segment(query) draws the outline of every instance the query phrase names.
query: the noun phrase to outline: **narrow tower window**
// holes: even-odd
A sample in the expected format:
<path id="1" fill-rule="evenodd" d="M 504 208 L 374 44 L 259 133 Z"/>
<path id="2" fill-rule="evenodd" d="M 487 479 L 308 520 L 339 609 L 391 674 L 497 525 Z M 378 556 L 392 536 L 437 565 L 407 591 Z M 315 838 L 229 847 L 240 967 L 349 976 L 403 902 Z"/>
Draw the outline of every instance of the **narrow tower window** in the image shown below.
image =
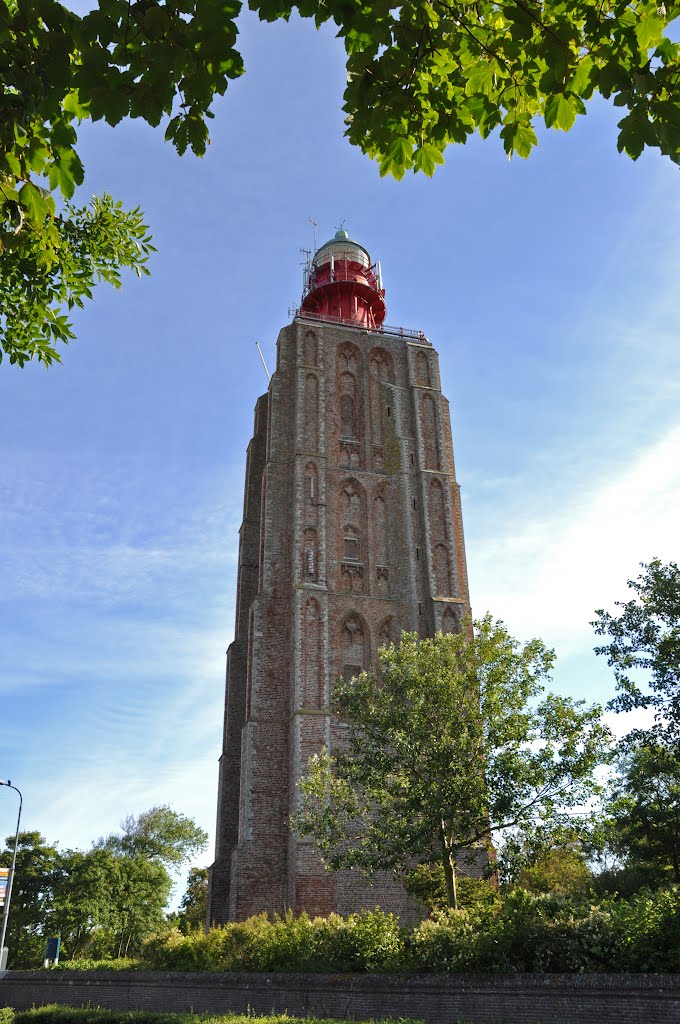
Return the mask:
<path id="1" fill-rule="evenodd" d="M 341 396 L 341 433 L 343 437 L 354 439 L 356 435 L 355 401 L 353 396 L 345 394 Z"/>
<path id="2" fill-rule="evenodd" d="M 359 562 L 359 539 L 357 531 L 350 527 L 345 529 L 344 540 L 344 560 Z"/>

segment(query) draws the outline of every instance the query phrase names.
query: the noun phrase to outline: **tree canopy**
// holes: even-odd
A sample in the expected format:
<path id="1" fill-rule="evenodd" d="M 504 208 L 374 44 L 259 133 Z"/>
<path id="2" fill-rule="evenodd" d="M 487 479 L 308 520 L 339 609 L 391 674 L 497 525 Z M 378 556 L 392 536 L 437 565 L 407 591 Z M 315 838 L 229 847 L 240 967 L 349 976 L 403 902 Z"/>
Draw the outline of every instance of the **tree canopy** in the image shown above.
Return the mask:
<path id="1" fill-rule="evenodd" d="M 605 834 L 609 849 L 625 861 L 625 870 L 644 873 L 648 884 L 654 872 L 660 880 L 669 873 L 676 883 L 680 882 L 680 569 L 676 563 L 654 560 L 641 564 L 642 572 L 627 585 L 635 594 L 630 600 L 615 602 L 618 614 L 599 609 L 592 624 L 597 635 L 609 641 L 595 648 L 596 653 L 605 656 L 614 673 L 618 693 L 608 706 L 617 713 L 649 708 L 654 711 L 654 723 L 647 728 L 635 727 L 618 744 L 618 773 L 612 781 L 605 809 Z"/>
<path id="2" fill-rule="evenodd" d="M 122 268 L 132 269 L 139 275 L 148 274 L 146 263 L 153 246 L 140 210 L 126 211 L 108 195 L 93 199 L 89 207 L 79 209 L 66 202 L 63 212 L 55 216 L 55 198 L 29 180 L 17 189 L 0 181 L 0 224 L 0 362 L 6 354 L 11 364 L 22 366 L 33 357 L 47 365 L 62 360 L 55 344 L 69 342 L 74 336 L 68 311 L 84 305 L 84 300 L 92 298 L 92 288 L 101 280 L 120 287 Z"/>
<path id="3" fill-rule="evenodd" d="M 139 953 L 143 940 L 165 924 L 164 912 L 173 884 L 168 868 L 175 868 L 206 847 L 207 835 L 193 820 L 164 805 L 124 820 L 121 832 L 105 837 L 86 851 L 70 850 L 61 851 L 49 845 L 38 832 L 20 832 L 14 889 L 8 922 L 8 942 L 12 967 L 37 967 L 43 960 L 46 935 L 59 934 L 62 939 L 62 956 L 70 960 L 84 955 L 105 959 Z M 10 836 L 0 854 L 0 864 L 9 866 L 15 838 Z"/>
<path id="4" fill-rule="evenodd" d="M 542 691 L 555 657 L 539 639 L 520 645 L 501 624 L 488 617 L 474 624 L 473 634 L 441 634 L 421 641 L 416 634 L 403 633 L 399 644 L 380 651 L 380 680 L 371 672 L 335 686 L 333 708 L 348 725 L 347 747 L 330 757 L 327 750 L 309 759 L 307 774 L 300 784 L 304 804 L 292 823 L 302 835 L 312 835 L 327 866 L 390 869 L 404 877 L 417 864 L 443 866 L 449 905 L 456 906 L 455 865 L 491 847 L 491 834 L 548 821 L 559 822 L 599 788 L 594 772 L 605 756 L 610 734 L 600 721 L 601 709 Z"/>
<path id="5" fill-rule="evenodd" d="M 623 744 L 620 751 L 619 773 L 613 781 L 610 798 L 606 807 L 608 842 L 610 849 L 632 863 L 670 872 L 674 883 L 680 883 L 680 755 L 677 746 L 633 739 Z"/>
<path id="6" fill-rule="evenodd" d="M 124 266 L 144 274 L 151 244 L 139 210 L 124 212 L 106 196 L 94 201 L 93 210 L 57 209 L 59 197 L 69 201 L 85 176 L 77 145 L 78 124 L 88 118 L 116 125 L 129 115 L 160 127 L 179 153 L 205 154 L 214 99 L 245 71 L 237 48 L 239 0 L 98 0 L 97 6 L 79 15 L 57 0 L 0 0 L 0 348 L 19 366 L 34 357 L 48 364 L 59 358 L 54 342 L 67 342 L 73 335 L 67 311 L 91 297 L 92 286 L 100 278 L 118 285 Z M 401 177 L 410 169 L 431 175 L 450 143 L 463 143 L 475 132 L 485 138 L 497 129 L 506 154 L 526 157 L 537 142 L 536 123 L 567 131 L 597 92 L 622 109 L 617 146 L 635 160 L 647 146 L 680 163 L 680 46 L 664 32 L 680 11 L 680 3 L 651 0 L 422 0 L 396 7 L 385 0 L 298 0 L 249 0 L 262 21 L 288 20 L 294 10 L 317 23 L 333 22 L 345 45 L 348 78 L 344 98 L 348 140 L 379 163 L 380 173 Z"/>
<path id="7" fill-rule="evenodd" d="M 624 712 L 639 708 L 653 708 L 656 713 L 656 728 L 647 735 L 664 744 L 670 736 L 680 740 L 680 569 L 675 562 L 664 564 L 657 558 L 649 563 L 640 563 L 643 571 L 635 580 L 628 580 L 628 586 L 636 595 L 627 601 L 614 603 L 622 611 L 617 615 L 601 609 L 596 610 L 597 619 L 592 622 L 596 635 L 608 638 L 609 642 L 595 648 L 597 654 L 605 655 L 614 672 L 618 693 L 608 706 L 615 711 Z"/>
<path id="8" fill-rule="evenodd" d="M 209 869 L 204 867 L 193 867 L 188 872 L 185 891 L 181 900 L 176 918 L 179 929 L 184 933 L 202 929 L 207 919 L 207 906 Z"/>
<path id="9" fill-rule="evenodd" d="M 190 818 L 165 805 L 154 807 L 138 816 L 128 816 L 121 824 L 122 835 L 113 834 L 100 840 L 97 846 L 128 856 L 140 855 L 170 867 L 178 867 L 193 855 L 205 849 L 208 841 L 207 833 Z"/>

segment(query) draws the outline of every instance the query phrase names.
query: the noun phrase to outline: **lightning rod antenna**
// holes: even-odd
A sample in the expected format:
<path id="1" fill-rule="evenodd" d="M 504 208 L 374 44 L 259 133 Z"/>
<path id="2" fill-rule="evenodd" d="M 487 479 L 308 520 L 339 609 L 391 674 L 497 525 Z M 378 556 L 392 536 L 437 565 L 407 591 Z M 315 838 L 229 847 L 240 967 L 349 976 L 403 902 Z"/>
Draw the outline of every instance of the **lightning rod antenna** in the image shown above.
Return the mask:
<path id="1" fill-rule="evenodd" d="M 256 346 L 269 381 L 271 381 L 271 375 L 268 370 L 262 351 L 260 346 L 259 341 L 255 341 Z"/>
<path id="2" fill-rule="evenodd" d="M 313 225 L 314 241 L 314 253 L 317 249 L 317 231 L 318 225 L 313 217 L 309 217 L 308 220 Z"/>

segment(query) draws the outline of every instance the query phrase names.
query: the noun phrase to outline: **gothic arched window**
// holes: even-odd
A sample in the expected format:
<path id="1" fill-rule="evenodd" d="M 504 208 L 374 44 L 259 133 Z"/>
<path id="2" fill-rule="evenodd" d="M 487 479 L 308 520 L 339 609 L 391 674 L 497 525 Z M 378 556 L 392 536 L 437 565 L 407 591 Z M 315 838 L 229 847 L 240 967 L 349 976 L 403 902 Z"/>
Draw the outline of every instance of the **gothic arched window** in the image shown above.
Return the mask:
<path id="1" fill-rule="evenodd" d="M 343 677 L 346 681 L 360 674 L 366 667 L 367 661 L 368 639 L 367 628 L 358 614 L 352 612 L 344 621 L 341 632 L 342 670 Z"/>
<path id="2" fill-rule="evenodd" d="M 388 535 L 387 537 L 388 526 L 386 504 L 384 496 L 380 494 L 375 497 L 373 504 L 373 522 L 374 544 L 375 556 L 377 565 L 384 566 L 388 565 Z"/>
<path id="3" fill-rule="evenodd" d="M 426 469 L 440 470 L 440 460 L 437 415 L 434 402 L 430 394 L 425 394 L 422 401 L 422 430 Z"/>
<path id="4" fill-rule="evenodd" d="M 303 658 L 302 673 L 302 706 L 320 707 L 323 703 L 323 678 L 322 665 L 321 616 L 320 607 L 316 599 L 310 598 L 305 604 L 302 613 Z"/>
<path id="5" fill-rule="evenodd" d="M 318 448 L 319 391 L 317 378 L 309 373 L 305 379 L 304 400 L 304 438 L 306 447 L 315 452 Z"/>
<path id="6" fill-rule="evenodd" d="M 308 528 L 304 534 L 302 575 L 304 581 L 311 582 L 317 582 L 318 578 L 318 542 L 316 529 Z"/>
<path id="7" fill-rule="evenodd" d="M 316 336 L 313 331 L 308 331 L 305 336 L 304 341 L 304 359 L 306 364 L 315 366 L 318 365 L 318 345 Z"/>
<path id="8" fill-rule="evenodd" d="M 426 386 L 430 386 L 431 382 L 430 375 L 429 359 L 427 354 L 422 351 L 418 351 L 416 358 L 416 373 L 417 383 Z"/>
<path id="9" fill-rule="evenodd" d="M 433 554 L 435 585 L 435 591 L 437 596 L 441 596 L 448 597 L 452 596 L 451 589 L 451 578 L 449 554 L 446 546 L 442 544 L 435 545 Z"/>
<path id="10" fill-rule="evenodd" d="M 356 405 L 354 396 L 350 394 L 343 394 L 340 399 L 341 421 L 341 437 L 349 439 L 355 439 L 357 435 L 356 424 Z"/>
<path id="11" fill-rule="evenodd" d="M 442 483 L 439 479 L 435 478 L 431 481 L 430 488 L 430 526 L 432 538 L 436 541 L 444 541 L 448 539 L 449 532 L 447 528 L 447 522 L 448 516 L 444 491 Z"/>
<path id="12" fill-rule="evenodd" d="M 305 468 L 304 481 L 304 493 L 303 500 L 306 505 L 316 505 L 319 499 L 318 492 L 318 474 L 314 463 L 308 463 Z"/>

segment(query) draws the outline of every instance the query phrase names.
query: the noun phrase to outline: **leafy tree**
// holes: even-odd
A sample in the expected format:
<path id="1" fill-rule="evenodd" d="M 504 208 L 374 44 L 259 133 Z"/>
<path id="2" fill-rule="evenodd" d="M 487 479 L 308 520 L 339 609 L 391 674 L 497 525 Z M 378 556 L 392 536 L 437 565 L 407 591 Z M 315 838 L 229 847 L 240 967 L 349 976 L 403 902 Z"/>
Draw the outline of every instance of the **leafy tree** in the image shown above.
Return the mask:
<path id="1" fill-rule="evenodd" d="M 547 127 L 568 131 L 597 91 L 626 112 L 619 123 L 618 149 L 637 159 L 646 146 L 657 148 L 676 162 L 680 162 L 680 109 L 676 87 L 680 50 L 663 32 L 680 11 L 679 4 L 608 0 L 511 0 L 501 5 L 492 0 L 421 1 L 413 5 L 331 6 L 326 16 L 336 19 L 348 53 L 348 83 L 345 96 L 349 140 L 380 161 L 380 171 L 400 177 L 410 168 L 432 174 L 448 143 L 463 143 L 477 131 L 484 139 L 497 127 L 506 153 L 527 157 L 537 142 L 534 126 L 540 118 Z M 260 0 L 255 8 L 272 17 L 285 6 L 273 0 Z"/>
<path id="2" fill-rule="evenodd" d="M 634 728 L 618 745 L 619 773 L 612 783 L 606 810 L 607 841 L 609 850 L 623 859 L 622 867 L 601 873 L 600 885 L 629 892 L 643 885 L 663 885 L 669 873 L 676 882 L 680 881 L 680 569 L 674 561 L 664 564 L 657 558 L 641 564 L 642 572 L 627 584 L 635 596 L 625 602 L 615 602 L 620 614 L 597 610 L 593 626 L 596 634 L 609 640 L 594 650 L 605 656 L 614 673 L 618 693 L 607 707 L 619 713 L 652 708 L 655 722 L 648 729 Z"/>
<path id="3" fill-rule="evenodd" d="M 635 736 L 665 744 L 671 736 L 680 740 L 680 570 L 675 562 L 664 564 L 657 558 L 648 564 L 640 563 L 644 571 L 634 580 L 629 580 L 628 585 L 637 595 L 626 602 L 615 602 L 621 613 L 617 616 L 600 609 L 596 611 L 597 618 L 592 624 L 597 635 L 610 638 L 608 643 L 595 648 L 597 654 L 603 654 L 614 671 L 618 694 L 608 705 L 613 711 L 624 712 L 639 708 L 654 708 L 656 713 L 656 727 L 643 733 L 637 730 Z"/>
<path id="4" fill-rule="evenodd" d="M 121 266 L 144 272 L 150 243 L 138 209 L 126 214 L 103 196 L 90 215 L 69 207 L 57 217 L 54 193 L 70 199 L 85 175 L 77 149 L 77 126 L 88 117 L 115 125 L 129 115 L 160 126 L 179 153 L 205 154 L 213 101 L 245 68 L 235 47 L 240 0 L 101 0 L 82 16 L 55 0 L 0 0 L 0 310 L 0 347 L 20 366 L 34 356 L 48 364 L 59 358 L 53 344 L 73 337 L 68 316 L 61 311 L 90 297 L 93 283 L 100 278 L 117 282 Z M 431 175 L 449 143 L 463 143 L 475 132 L 485 138 L 497 127 L 506 153 L 526 157 L 536 143 L 535 122 L 567 131 L 597 91 L 623 109 L 617 146 L 635 159 L 649 146 L 680 162 L 679 46 L 663 33 L 680 11 L 680 3 L 654 0 L 507 0 L 422 0 L 398 7 L 382 0 L 361 3 L 339 0 L 250 0 L 250 6 L 264 22 L 289 18 L 294 8 L 318 25 L 333 20 L 347 52 L 346 133 L 350 141 L 379 162 L 380 172 L 400 178 L 409 168 Z"/>
<path id="5" fill-rule="evenodd" d="M 115 834 L 101 840 L 86 852 L 70 850 L 63 852 L 49 846 L 38 832 L 20 832 L 15 883 L 9 920 L 8 937 L 13 967 L 36 967 L 43 961 L 45 935 L 61 934 L 63 957 L 70 959 L 86 955 L 108 958 L 140 952 L 143 939 L 164 925 L 164 911 L 174 882 L 167 868 L 175 868 L 206 845 L 208 835 L 189 818 L 166 807 L 155 807 L 137 817 L 128 817 L 122 824 L 122 835 Z M 9 865 L 14 841 L 13 835 L 0 857 L 0 864 Z"/>
<path id="6" fill-rule="evenodd" d="M 69 850 L 59 855 L 52 896 L 53 902 L 52 920 L 54 932 L 62 938 L 62 958 L 73 959 L 92 952 L 94 947 L 100 953 L 110 952 L 115 942 L 115 928 L 113 890 L 117 873 L 117 865 L 109 851 L 93 849 L 86 852 Z"/>
<path id="7" fill-rule="evenodd" d="M 609 732 L 600 722 L 601 709 L 543 692 L 542 684 L 554 663 L 554 654 L 538 639 L 521 646 L 502 625 L 488 616 L 474 624 L 474 631 L 419 640 L 416 634 L 403 633 L 399 646 L 383 648 L 380 653 L 380 684 L 371 672 L 335 686 L 333 708 L 348 724 L 347 747 L 331 758 L 326 750 L 310 759 L 301 787 L 304 804 L 292 823 L 301 834 L 312 836 L 329 868 L 390 869 L 404 876 L 417 865 L 442 864 L 449 906 L 456 906 L 456 864 L 479 854 L 479 847 L 491 849 L 491 834 L 541 821 L 557 822 L 599 789 L 594 772 L 605 756 Z"/>
<path id="8" fill-rule="evenodd" d="M 94 848 L 86 853 L 70 852 L 65 859 L 65 869 L 54 890 L 52 918 L 62 937 L 64 957 L 70 959 L 86 956 L 102 959 L 125 957 L 139 952 L 144 938 L 161 928 L 164 923 L 164 911 L 172 886 L 172 880 L 164 865 L 139 854 L 125 855 L 100 848 Z"/>
<path id="9" fill-rule="evenodd" d="M 10 953 L 10 966 L 17 968 L 39 967 L 44 957 L 45 937 L 51 933 L 52 892 L 58 860 L 58 853 L 55 847 L 49 845 L 38 831 L 21 831 L 18 836 L 17 854 L 6 940 Z M 0 866 L 10 867 L 15 836 L 11 835 L 5 841 L 5 848 L 0 854 Z"/>
<path id="10" fill-rule="evenodd" d="M 177 921 L 178 927 L 185 934 L 191 931 L 204 928 L 207 917 L 208 868 L 195 867 L 190 869 L 187 878 L 186 889 L 181 901 Z"/>
<path id="11" fill-rule="evenodd" d="M 207 844 L 207 834 L 192 819 L 165 806 L 156 806 L 138 816 L 129 816 L 121 824 L 122 835 L 113 834 L 98 841 L 93 851 L 110 858 L 108 889 L 109 913 L 105 921 L 107 938 L 104 943 L 104 952 L 110 956 L 127 956 L 140 950 L 142 939 L 164 925 L 163 911 L 172 889 L 172 879 L 168 869 L 177 868 L 191 856 L 202 851 Z"/>
<path id="12" fill-rule="evenodd" d="M 638 733 L 621 744 L 620 774 L 614 781 L 606 809 L 610 848 L 616 853 L 625 857 L 627 865 L 645 866 L 648 885 L 653 873 L 649 869 L 656 869 L 660 881 L 664 872 L 671 872 L 674 883 L 680 883 L 680 751 L 676 745 L 640 741 Z"/>
<path id="13" fill-rule="evenodd" d="M 113 856 L 110 889 L 110 910 L 107 925 L 111 939 L 105 950 L 109 956 L 124 957 L 140 951 L 142 939 L 162 927 L 164 921 L 163 910 L 169 898 L 172 887 L 172 879 L 163 865 L 157 861 L 150 860 L 138 853 L 131 856 Z"/>
<path id="14" fill-rule="evenodd" d="M 207 833 L 190 818 L 173 810 L 167 805 L 154 807 L 136 817 L 130 815 L 121 823 L 122 835 L 112 835 L 99 841 L 98 846 L 129 856 L 141 856 L 173 868 L 178 867 L 190 857 L 205 850 L 208 839 Z"/>
<path id="15" fill-rule="evenodd" d="M 593 874 L 587 864 L 583 853 L 576 849 L 559 848 L 546 851 L 540 855 L 532 866 L 524 868 L 520 873 L 517 884 L 528 891 L 536 893 L 561 893 L 576 896 L 585 896 L 593 892 Z"/>
<path id="16" fill-rule="evenodd" d="M 5 352 L 11 364 L 22 366 L 33 357 L 47 365 L 62 360 L 55 343 L 68 343 L 74 336 L 68 315 L 61 310 L 84 306 L 84 300 L 92 298 L 92 288 L 100 280 L 120 288 L 122 267 L 134 269 L 138 275 L 149 273 L 145 263 L 153 248 L 140 210 L 125 211 L 107 195 L 93 199 L 89 208 L 77 209 L 67 202 L 63 214 L 55 215 L 55 198 L 28 181 L 19 189 L 3 183 L 0 177 L 0 362 Z"/>

